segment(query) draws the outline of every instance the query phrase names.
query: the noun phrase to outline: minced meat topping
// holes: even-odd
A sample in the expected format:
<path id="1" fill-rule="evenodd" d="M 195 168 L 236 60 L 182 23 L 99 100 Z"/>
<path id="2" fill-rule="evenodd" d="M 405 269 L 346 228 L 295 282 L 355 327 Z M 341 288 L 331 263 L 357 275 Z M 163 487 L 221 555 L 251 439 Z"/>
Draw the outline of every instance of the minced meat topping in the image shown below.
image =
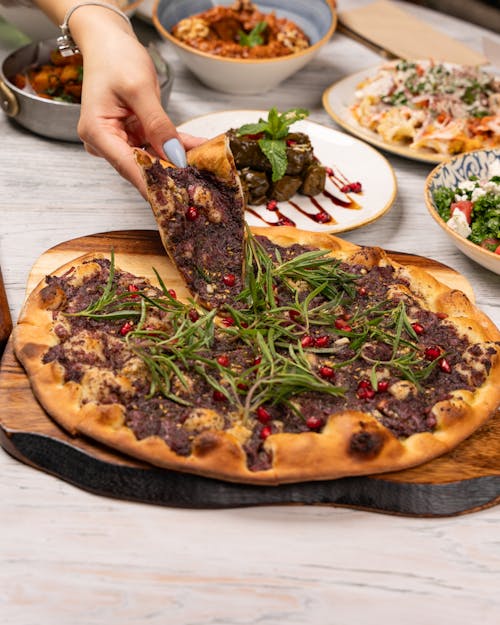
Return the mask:
<path id="1" fill-rule="evenodd" d="M 193 302 L 182 302 L 163 283 L 161 288 L 114 267 L 114 260 L 91 260 L 92 271 L 78 281 L 71 271 L 61 277 L 47 277 L 47 289 L 58 294 L 56 307 L 51 307 L 58 344 L 47 351 L 43 362 L 58 361 L 64 369 L 66 380 L 100 382 L 84 400 L 123 405 L 126 423 L 139 440 L 155 434 L 179 455 L 189 456 L 194 438 L 205 429 L 228 429 L 244 444 L 250 470 L 265 470 L 273 462 L 262 444 L 269 435 L 280 432 L 321 431 L 331 414 L 350 409 L 370 413 L 399 439 L 418 432 L 433 431 L 437 423 L 431 408 L 459 388 L 473 390 L 486 380 L 495 348 L 471 343 L 442 315 L 425 310 L 405 279 L 391 265 L 370 267 L 342 262 L 320 251 L 296 245 L 286 248 L 278 247 L 264 237 L 247 237 L 245 283 L 233 303 L 209 312 Z"/>

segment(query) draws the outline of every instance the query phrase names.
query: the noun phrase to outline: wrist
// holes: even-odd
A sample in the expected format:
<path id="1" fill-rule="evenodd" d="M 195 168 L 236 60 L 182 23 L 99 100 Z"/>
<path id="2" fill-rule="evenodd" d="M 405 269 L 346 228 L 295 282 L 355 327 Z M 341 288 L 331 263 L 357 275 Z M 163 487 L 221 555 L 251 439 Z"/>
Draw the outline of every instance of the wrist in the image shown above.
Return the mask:
<path id="1" fill-rule="evenodd" d="M 110 3 L 106 2 L 109 6 L 102 6 L 90 4 L 74 4 L 73 7 L 78 7 L 72 13 L 70 8 L 65 18 L 70 35 L 84 56 L 87 48 L 89 52 L 97 45 L 104 46 L 106 42 L 115 36 L 122 34 L 135 37 L 133 28 L 127 16 L 121 12 L 116 12 L 111 9 L 112 5 L 118 8 L 117 3 Z"/>
<path id="2" fill-rule="evenodd" d="M 50 19 L 60 26 L 65 37 L 62 37 L 62 42 L 66 38 L 83 52 L 86 46 L 95 45 L 96 40 L 103 37 L 106 39 L 116 33 L 122 32 L 134 36 L 134 32 L 129 19 L 123 12 L 121 8 L 124 4 L 124 0 L 98 0 L 95 4 L 88 0 L 35 0 L 36 4 L 43 10 Z M 64 43 L 60 50 L 63 52 Z"/>

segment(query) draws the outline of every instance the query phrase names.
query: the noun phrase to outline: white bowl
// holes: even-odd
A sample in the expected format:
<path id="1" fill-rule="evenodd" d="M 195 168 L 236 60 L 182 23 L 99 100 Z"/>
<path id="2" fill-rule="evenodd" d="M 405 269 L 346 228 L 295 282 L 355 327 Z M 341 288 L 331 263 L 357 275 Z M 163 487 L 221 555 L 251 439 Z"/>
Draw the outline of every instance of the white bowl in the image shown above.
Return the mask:
<path id="1" fill-rule="evenodd" d="M 500 149 L 485 149 L 462 154 L 442 163 L 432 170 L 428 176 L 425 185 L 425 200 L 429 211 L 431 215 L 452 241 L 462 252 L 474 261 L 495 273 L 500 274 L 500 255 L 483 248 L 460 235 L 447 225 L 437 212 L 433 196 L 434 191 L 440 187 L 456 188 L 460 182 L 467 180 L 473 175 L 483 179 L 491 177 L 493 168 L 497 169 L 500 162 Z"/>
<path id="2" fill-rule="evenodd" d="M 199 51 L 182 42 L 171 34 L 172 29 L 181 19 L 204 11 L 216 5 L 232 5 L 234 0 L 222 0 L 216 3 L 209 0 L 158 0 L 153 9 L 153 21 L 158 32 L 173 45 L 178 55 L 187 66 L 203 83 L 217 91 L 236 94 L 249 94 L 262 93 L 270 90 L 299 70 L 312 60 L 322 46 L 329 40 L 337 25 L 337 16 L 333 0 L 264 0 L 258 3 L 258 9 L 265 13 L 275 12 L 278 17 L 287 17 L 301 27 L 310 40 L 311 46 L 304 50 L 287 56 L 269 59 L 242 59 L 226 58 Z"/>

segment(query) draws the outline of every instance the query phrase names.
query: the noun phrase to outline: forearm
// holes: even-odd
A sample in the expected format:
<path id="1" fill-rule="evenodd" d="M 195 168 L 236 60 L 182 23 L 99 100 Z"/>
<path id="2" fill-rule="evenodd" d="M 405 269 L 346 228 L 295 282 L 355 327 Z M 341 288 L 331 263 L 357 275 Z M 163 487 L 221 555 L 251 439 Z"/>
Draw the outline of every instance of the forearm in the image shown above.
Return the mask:
<path id="1" fill-rule="evenodd" d="M 88 5 L 78 7 L 70 17 L 69 24 L 72 37 L 82 52 L 94 45 L 101 38 L 106 36 L 110 37 L 111 33 L 119 31 L 135 37 L 132 27 L 119 15 L 104 7 Z M 68 10 L 74 6 L 83 4 L 78 0 L 35 0 L 35 4 L 56 24 L 61 25 Z M 105 0 L 106 3 L 120 8 L 120 2 L 116 0 Z"/>

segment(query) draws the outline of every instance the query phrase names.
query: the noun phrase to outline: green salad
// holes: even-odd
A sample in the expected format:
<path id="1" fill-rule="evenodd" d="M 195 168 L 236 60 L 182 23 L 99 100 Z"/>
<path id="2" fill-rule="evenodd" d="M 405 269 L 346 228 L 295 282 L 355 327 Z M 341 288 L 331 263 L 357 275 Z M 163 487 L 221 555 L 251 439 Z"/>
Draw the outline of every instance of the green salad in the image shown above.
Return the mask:
<path id="1" fill-rule="evenodd" d="M 481 181 L 477 176 L 472 176 L 467 180 L 460 182 L 457 187 L 439 187 L 433 193 L 433 198 L 438 214 L 451 228 L 461 236 L 482 247 L 500 255 L 500 175 L 494 175 Z"/>

